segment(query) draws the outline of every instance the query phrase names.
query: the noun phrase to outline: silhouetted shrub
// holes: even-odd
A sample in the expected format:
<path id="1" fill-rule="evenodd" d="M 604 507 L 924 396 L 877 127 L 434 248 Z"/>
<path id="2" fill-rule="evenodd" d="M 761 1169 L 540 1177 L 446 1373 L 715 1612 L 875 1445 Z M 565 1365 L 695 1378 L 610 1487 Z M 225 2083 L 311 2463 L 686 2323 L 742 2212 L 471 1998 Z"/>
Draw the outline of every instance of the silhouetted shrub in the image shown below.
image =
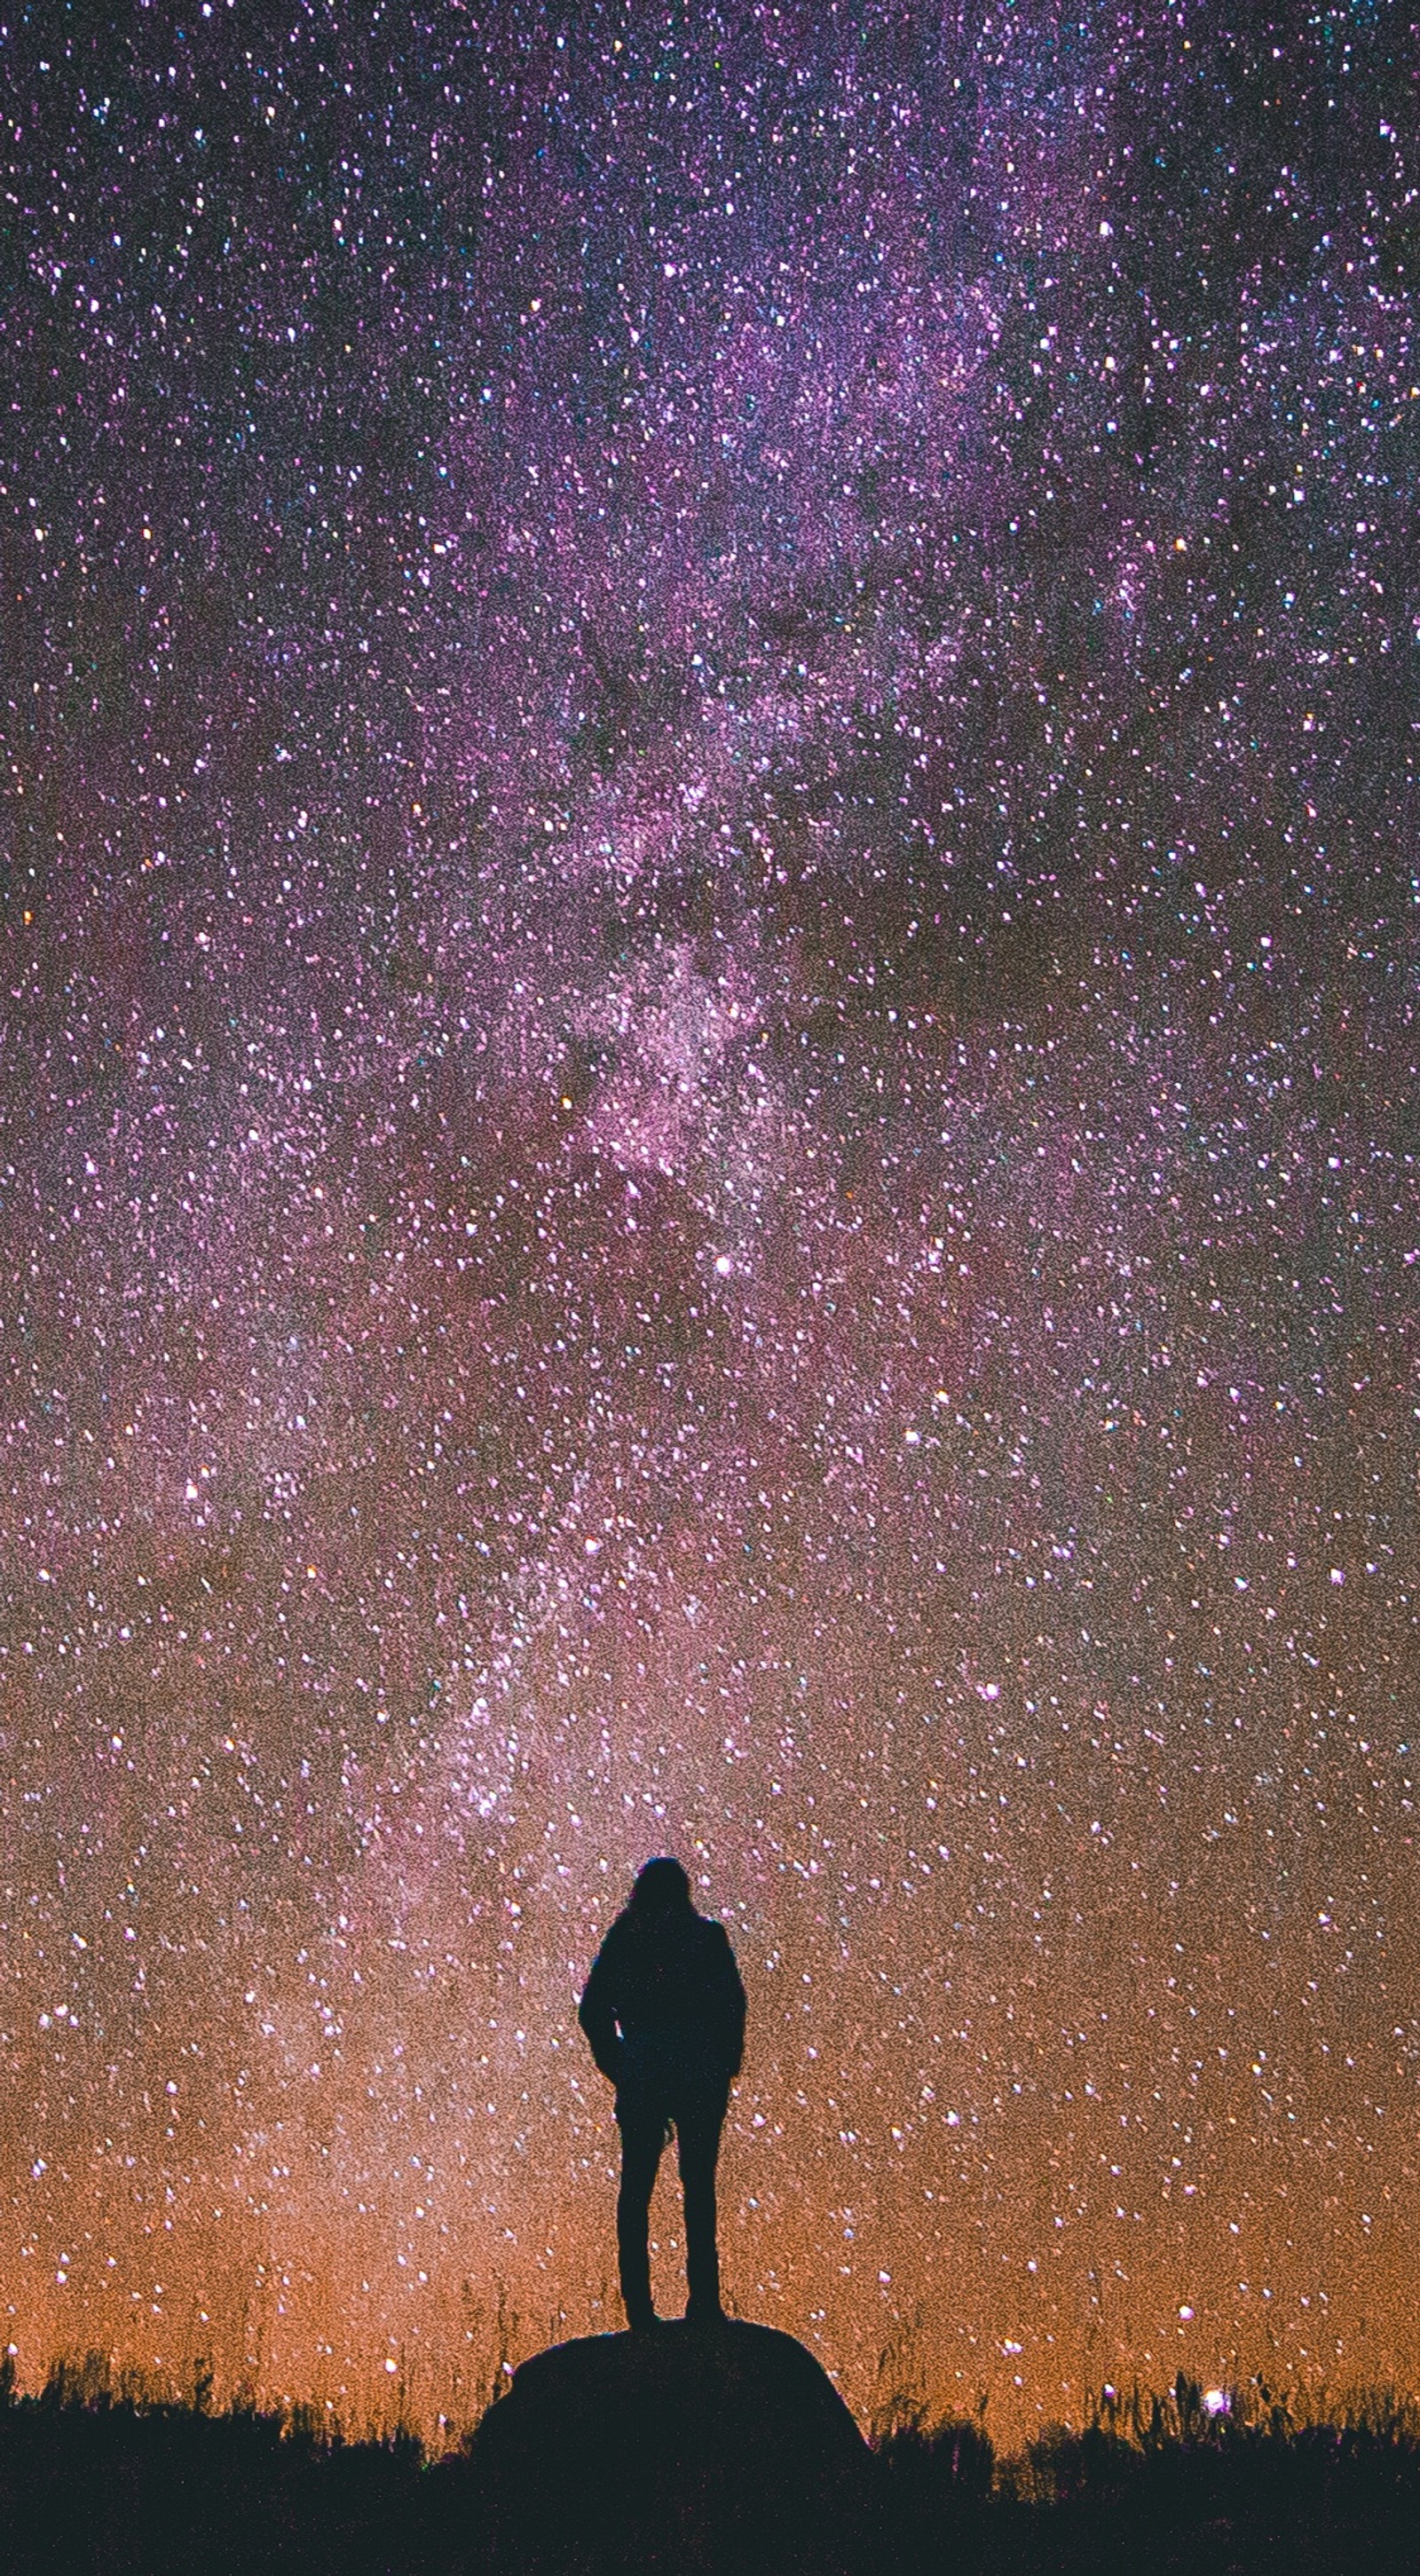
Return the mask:
<path id="1" fill-rule="evenodd" d="M 980 2421 L 930 2423 L 919 2409 L 899 2408 L 876 2442 L 871 2540 L 849 2553 L 867 2576 L 1145 2576 L 1415 2576 L 1420 2564 L 1420 2408 L 1389 2391 L 1365 2392 L 1312 2412 L 1254 2380 L 1219 2404 L 1182 2378 L 1166 2394 L 1103 2395 L 1083 2428 L 1053 2427 L 1013 2459 L 999 2461 Z M 247 2401 L 219 2411 L 201 2369 L 184 2402 L 112 2375 L 102 2355 L 57 2364 L 39 2397 L 17 2395 L 13 2370 L 0 2365 L 0 2566 L 7 2576 L 341 2576 L 485 2576 L 493 2535 L 481 2527 L 479 2476 L 468 2456 L 430 2461 L 407 2429 L 381 2439 L 351 2440 L 313 2407 L 266 2414 Z M 558 2461 L 531 2462 L 530 2482 L 557 2479 Z M 578 2568 L 598 2576 L 602 2565 L 589 2538 Z"/>

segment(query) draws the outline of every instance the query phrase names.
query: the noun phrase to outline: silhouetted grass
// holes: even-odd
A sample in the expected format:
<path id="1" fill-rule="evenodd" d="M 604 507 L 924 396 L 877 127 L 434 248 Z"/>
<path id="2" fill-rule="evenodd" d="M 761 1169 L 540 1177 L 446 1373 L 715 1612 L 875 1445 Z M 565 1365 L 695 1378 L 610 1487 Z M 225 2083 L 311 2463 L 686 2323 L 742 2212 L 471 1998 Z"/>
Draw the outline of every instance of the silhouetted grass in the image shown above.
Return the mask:
<path id="1" fill-rule="evenodd" d="M 1014 2458 L 998 2459 L 980 2422 L 929 2423 L 919 2410 L 900 2409 L 875 2442 L 873 2540 L 858 2576 L 1136 2576 L 1416 2576 L 1420 2563 L 1420 2411 L 1412 2400 L 1375 2392 L 1310 2413 L 1254 2382 L 1209 2414 L 1199 2388 L 1181 2377 L 1167 2396 L 1103 2397 L 1082 2429 L 1055 2428 Z M 305 2408 L 273 2414 L 239 2403 L 218 2412 L 201 2379 L 185 2402 L 111 2377 L 102 2359 L 59 2365 L 38 2397 L 17 2396 L 11 2366 L 0 2367 L 0 2566 L 20 2576 L 346 2576 L 477 2576 L 483 2562 L 476 2469 L 464 2454 L 432 2461 L 412 2433 L 350 2440 Z"/>
<path id="2" fill-rule="evenodd" d="M 0 2374 L 0 2565 L 17 2576 L 201 2576 L 296 2576 L 362 2576 L 417 2567 L 437 2576 L 462 2564 L 446 2547 L 439 2525 L 439 2489 L 412 2434 L 352 2442 L 329 2430 L 311 2408 L 271 2414 L 240 2403 L 218 2413 L 201 2380 L 187 2403 L 152 2393 L 137 2379 L 112 2380 L 102 2356 L 58 2365 L 37 2398 L 15 2396 L 12 2365 Z"/>
<path id="3" fill-rule="evenodd" d="M 997 2461 L 980 2426 L 970 2423 L 925 2424 L 910 2413 L 878 2439 L 890 2544 L 884 2563 L 910 2576 L 952 2568 L 965 2576 L 1168 2576 L 1389 2576 L 1420 2571 L 1420 2407 L 1390 2391 L 1363 2392 L 1328 2409 L 1303 2409 L 1256 2380 L 1207 2406 L 1201 2387 L 1181 2375 L 1168 2395 L 1104 2393 L 1083 2429 L 1051 2428 L 1017 2457 Z"/>

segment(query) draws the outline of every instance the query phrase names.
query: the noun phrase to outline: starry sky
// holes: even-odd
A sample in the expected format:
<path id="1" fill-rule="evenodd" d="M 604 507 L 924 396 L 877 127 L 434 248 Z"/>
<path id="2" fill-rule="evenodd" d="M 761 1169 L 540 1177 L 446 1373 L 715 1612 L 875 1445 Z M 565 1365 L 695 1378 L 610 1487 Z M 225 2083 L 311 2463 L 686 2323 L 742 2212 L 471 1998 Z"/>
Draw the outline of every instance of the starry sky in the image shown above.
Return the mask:
<path id="1" fill-rule="evenodd" d="M 1420 1888 L 1416 1871 L 1416 669 L 1420 38 L 1401 5 L 1055 4 L 221 1 L 113 9 L 35 0 L 0 29 L 3 958 L 0 1108 L 0 2318 L 29 2384 L 63 2351 L 337 2408 L 464 2420 L 505 2356 L 618 2322 L 611 2231 L 615 2129 L 572 2011 L 590 1956 L 642 1858 L 674 1849 L 736 1941 L 752 2018 L 721 2174 L 730 2302 L 811 2342 L 865 2417 L 891 2384 L 1015 2434 L 1136 2377 L 1413 2383 Z M 678 2211 L 656 2205 L 660 2298 L 677 2307 Z"/>

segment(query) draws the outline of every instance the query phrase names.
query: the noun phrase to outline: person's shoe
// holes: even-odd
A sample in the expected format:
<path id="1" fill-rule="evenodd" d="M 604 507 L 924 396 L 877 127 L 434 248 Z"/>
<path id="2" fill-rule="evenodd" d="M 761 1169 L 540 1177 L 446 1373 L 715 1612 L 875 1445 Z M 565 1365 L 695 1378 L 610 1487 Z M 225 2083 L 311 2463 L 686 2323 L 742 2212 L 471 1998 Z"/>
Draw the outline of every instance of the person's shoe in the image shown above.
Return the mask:
<path id="1" fill-rule="evenodd" d="M 692 2327 L 708 2327 L 726 2323 L 725 2311 L 718 2300 L 691 2299 L 685 2313 L 685 2322 Z"/>
<path id="2" fill-rule="evenodd" d="M 644 2309 L 628 2310 L 627 2315 L 628 2329 L 634 2334 L 642 2334 L 654 2331 L 660 2322 L 654 2308 L 648 2306 Z"/>

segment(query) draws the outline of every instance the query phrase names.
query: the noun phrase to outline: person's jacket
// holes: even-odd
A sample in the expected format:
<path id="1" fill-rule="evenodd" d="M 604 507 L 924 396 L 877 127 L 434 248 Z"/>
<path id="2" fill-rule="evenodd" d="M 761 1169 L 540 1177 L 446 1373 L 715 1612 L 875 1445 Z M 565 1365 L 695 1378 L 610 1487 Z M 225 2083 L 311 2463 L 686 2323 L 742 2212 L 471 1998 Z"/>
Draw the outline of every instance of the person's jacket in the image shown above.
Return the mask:
<path id="1" fill-rule="evenodd" d="M 579 2020 L 600 2070 L 622 2090 L 674 2091 L 679 2085 L 727 2086 L 741 2066 L 747 2001 L 724 1926 L 686 1907 L 673 1912 L 625 1910 L 612 1924 L 595 1959 L 579 2007 Z"/>

